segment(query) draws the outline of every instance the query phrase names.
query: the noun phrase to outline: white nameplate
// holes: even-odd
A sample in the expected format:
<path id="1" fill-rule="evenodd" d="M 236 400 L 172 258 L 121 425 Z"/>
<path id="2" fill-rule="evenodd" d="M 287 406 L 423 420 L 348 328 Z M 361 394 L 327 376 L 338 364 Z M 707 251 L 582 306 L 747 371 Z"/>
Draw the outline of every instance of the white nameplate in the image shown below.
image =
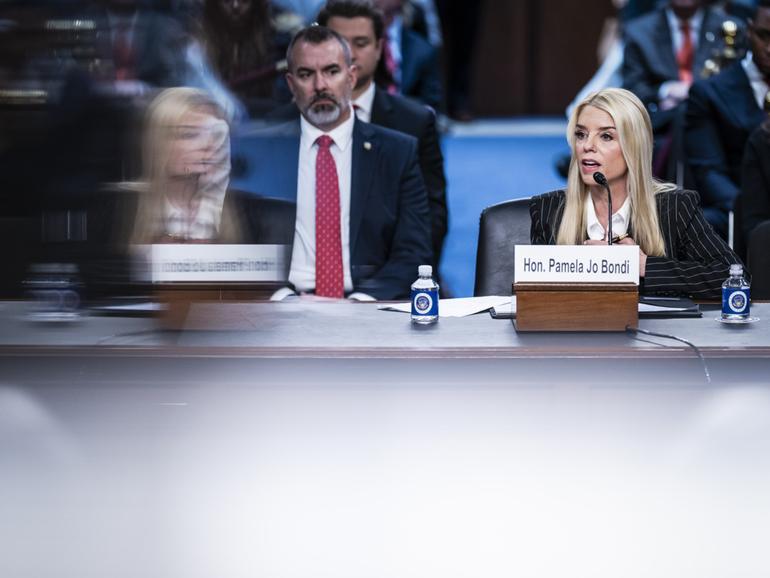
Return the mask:
<path id="1" fill-rule="evenodd" d="M 187 282 L 205 283 L 212 282 L 286 282 L 288 278 L 288 269 L 290 260 L 289 245 L 245 245 L 207 244 L 154 244 L 154 245 L 134 245 L 136 277 L 141 281 L 154 283 Z"/>
<path id="2" fill-rule="evenodd" d="M 634 245 L 515 245 L 515 282 L 599 283 L 639 283 L 639 247 Z"/>

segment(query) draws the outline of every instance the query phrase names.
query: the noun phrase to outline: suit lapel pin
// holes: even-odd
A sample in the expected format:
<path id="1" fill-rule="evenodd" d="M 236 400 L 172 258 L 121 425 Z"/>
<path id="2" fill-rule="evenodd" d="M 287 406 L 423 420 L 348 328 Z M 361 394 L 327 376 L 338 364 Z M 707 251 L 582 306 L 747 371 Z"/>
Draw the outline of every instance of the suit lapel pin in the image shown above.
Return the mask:
<path id="1" fill-rule="evenodd" d="M 371 142 L 367 141 L 366 140 L 363 144 L 364 149 L 368 151 L 371 150 L 372 146 Z"/>

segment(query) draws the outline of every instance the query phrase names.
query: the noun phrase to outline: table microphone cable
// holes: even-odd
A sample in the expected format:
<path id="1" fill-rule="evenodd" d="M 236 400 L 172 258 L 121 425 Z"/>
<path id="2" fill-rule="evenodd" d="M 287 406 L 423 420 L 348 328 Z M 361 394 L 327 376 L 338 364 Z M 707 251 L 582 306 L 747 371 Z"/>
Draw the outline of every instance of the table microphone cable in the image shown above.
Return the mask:
<path id="1" fill-rule="evenodd" d="M 626 333 L 636 334 L 640 333 L 645 335 L 659 337 L 661 338 L 675 340 L 685 344 L 694 350 L 700 361 L 704 372 L 707 384 L 711 384 L 711 378 L 709 370 L 705 360 L 699 348 L 691 342 L 685 339 L 673 335 L 665 334 L 628 326 L 626 326 Z"/>

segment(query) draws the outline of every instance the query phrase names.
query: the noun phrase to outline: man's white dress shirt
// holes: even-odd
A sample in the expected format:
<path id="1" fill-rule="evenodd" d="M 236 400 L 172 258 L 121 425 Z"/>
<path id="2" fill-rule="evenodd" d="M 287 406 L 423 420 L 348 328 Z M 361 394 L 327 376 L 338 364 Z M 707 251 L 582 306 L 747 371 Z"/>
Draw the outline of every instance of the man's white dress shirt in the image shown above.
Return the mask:
<path id="1" fill-rule="evenodd" d="M 309 123 L 305 118 L 301 117 L 301 130 L 297 190 L 297 215 L 289 280 L 299 292 L 309 292 L 315 290 L 316 266 L 315 226 L 316 210 L 316 160 L 319 146 L 315 141 L 325 133 L 335 142 L 329 147 L 336 166 L 340 196 L 340 224 L 344 281 L 344 289 L 346 293 L 351 292 L 353 287 L 350 266 L 349 232 L 352 164 L 352 137 L 355 115 L 351 112 L 350 117 L 343 123 L 331 131 L 326 133 Z"/>
<path id="2" fill-rule="evenodd" d="M 764 101 L 770 87 L 762 74 L 757 67 L 753 60 L 751 51 L 748 51 L 741 63 L 750 83 L 757 104 L 760 109 L 764 111 Z"/>
<path id="3" fill-rule="evenodd" d="M 371 82 L 369 86 L 359 98 L 354 100 L 353 102 L 355 113 L 358 119 L 367 123 L 371 122 L 371 118 L 375 93 L 375 83 Z"/>

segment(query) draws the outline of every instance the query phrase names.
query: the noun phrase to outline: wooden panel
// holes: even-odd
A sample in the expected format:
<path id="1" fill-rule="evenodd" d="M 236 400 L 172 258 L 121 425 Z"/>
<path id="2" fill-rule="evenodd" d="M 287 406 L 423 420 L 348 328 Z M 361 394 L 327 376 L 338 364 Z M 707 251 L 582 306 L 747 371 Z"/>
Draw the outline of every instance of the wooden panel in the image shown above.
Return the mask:
<path id="1" fill-rule="evenodd" d="M 502 116 L 520 113 L 528 108 L 528 97 L 524 80 L 528 73 L 528 65 L 525 55 L 529 53 L 531 31 L 529 26 L 532 1 L 528 0 L 511 1 L 507 0 L 487 0 L 483 5 L 483 11 L 479 25 L 473 70 L 472 97 L 475 112 L 483 116 Z"/>
<path id="2" fill-rule="evenodd" d="M 597 47 L 605 18 L 612 13 L 610 0 L 541 0 L 542 13 L 537 26 L 539 40 L 533 65 L 536 79 L 536 95 L 531 112 L 537 114 L 563 114 L 567 105 L 595 72 L 599 65 L 597 58 Z"/>
<path id="3" fill-rule="evenodd" d="M 638 327 L 638 289 L 636 285 L 630 284 L 607 285 L 603 284 L 563 284 L 557 283 L 545 284 L 517 283 L 514 288 L 517 297 L 515 326 L 518 331 L 624 331 L 628 325 L 634 328 Z"/>
<path id="4" fill-rule="evenodd" d="M 475 53 L 473 92 L 474 109 L 480 116 L 502 116 L 528 114 L 563 114 L 566 106 L 599 67 L 596 54 L 599 37 L 606 17 L 613 13 L 611 0 L 524 0 L 487 0 L 484 5 Z"/>

